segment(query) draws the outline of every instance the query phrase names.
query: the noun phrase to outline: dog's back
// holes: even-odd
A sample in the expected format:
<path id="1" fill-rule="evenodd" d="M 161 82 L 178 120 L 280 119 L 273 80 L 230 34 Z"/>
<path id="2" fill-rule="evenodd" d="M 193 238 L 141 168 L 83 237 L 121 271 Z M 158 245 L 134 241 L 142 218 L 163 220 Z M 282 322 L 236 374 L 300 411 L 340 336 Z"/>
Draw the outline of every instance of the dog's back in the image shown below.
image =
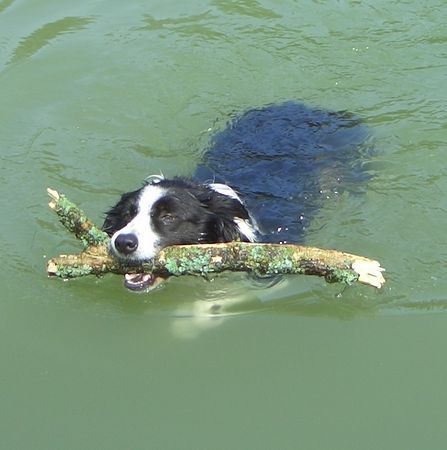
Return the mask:
<path id="1" fill-rule="evenodd" d="M 199 181 L 213 180 L 227 183 L 240 193 L 246 205 L 258 222 L 264 234 L 262 240 L 269 242 L 299 242 L 305 228 L 322 203 L 351 186 L 368 178 L 361 166 L 365 155 L 370 152 L 367 127 L 357 118 L 348 113 L 314 109 L 296 102 L 287 102 L 248 111 L 236 118 L 222 131 L 214 135 L 195 176 Z"/>

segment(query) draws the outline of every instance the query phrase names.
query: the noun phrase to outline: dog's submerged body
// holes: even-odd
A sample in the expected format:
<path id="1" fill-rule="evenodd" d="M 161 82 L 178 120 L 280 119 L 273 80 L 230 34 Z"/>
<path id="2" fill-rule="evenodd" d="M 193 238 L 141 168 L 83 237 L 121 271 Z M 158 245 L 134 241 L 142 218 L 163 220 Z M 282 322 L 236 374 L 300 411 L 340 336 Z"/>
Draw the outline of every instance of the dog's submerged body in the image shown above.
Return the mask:
<path id="1" fill-rule="evenodd" d="M 371 151 L 368 129 L 358 117 L 346 112 L 336 112 L 314 108 L 291 101 L 248 111 L 236 118 L 222 131 L 213 136 L 210 147 L 204 154 L 203 162 L 197 169 L 194 178 L 204 181 L 210 179 L 229 184 L 239 193 L 247 208 L 256 220 L 262 233 L 261 240 L 265 242 L 284 242 L 297 243 L 302 241 L 304 231 L 317 211 L 321 208 L 323 202 L 366 181 L 368 176 L 363 168 L 364 159 Z"/>
<path id="2" fill-rule="evenodd" d="M 233 241 L 300 242 L 304 228 L 325 199 L 335 195 L 348 186 L 366 178 L 365 172 L 361 169 L 362 155 L 368 151 L 366 127 L 351 115 L 310 108 L 294 101 L 247 111 L 214 136 L 192 180 L 178 179 L 167 180 L 162 177 L 153 177 L 140 189 L 123 195 L 118 203 L 108 212 L 103 228 L 111 237 L 111 249 L 116 256 L 130 262 L 140 262 L 154 257 L 159 250 L 169 245 Z M 154 282 L 151 277 L 134 276 L 125 278 L 127 287 L 134 289 L 144 289 Z"/>

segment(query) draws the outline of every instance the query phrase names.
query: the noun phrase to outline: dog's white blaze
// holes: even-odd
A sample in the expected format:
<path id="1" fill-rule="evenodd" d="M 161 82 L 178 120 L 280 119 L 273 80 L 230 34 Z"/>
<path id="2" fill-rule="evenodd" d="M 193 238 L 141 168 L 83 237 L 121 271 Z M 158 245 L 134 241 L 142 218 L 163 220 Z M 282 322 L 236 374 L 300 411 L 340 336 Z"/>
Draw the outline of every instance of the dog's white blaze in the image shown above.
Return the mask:
<path id="1" fill-rule="evenodd" d="M 153 258 L 156 254 L 158 250 L 158 243 L 159 237 L 153 229 L 152 222 L 150 215 L 151 210 L 155 202 L 159 200 L 165 193 L 164 189 L 156 185 L 148 185 L 143 190 L 138 201 L 138 213 L 126 226 L 114 233 L 111 240 L 112 247 L 115 248 L 115 243 L 116 237 L 120 234 L 132 233 L 138 238 L 138 249 L 126 258 L 136 260 L 147 260 Z"/>
<path id="2" fill-rule="evenodd" d="M 229 186 L 224 184 L 218 183 L 211 183 L 213 184 L 209 184 L 209 187 L 216 192 L 234 199 L 242 203 L 241 199 L 240 198 L 236 192 Z"/>
<path id="3" fill-rule="evenodd" d="M 236 217 L 234 217 L 234 221 L 239 229 L 240 233 L 247 237 L 247 239 L 251 242 L 256 242 L 257 238 L 256 239 L 256 234 L 257 230 L 251 225 L 249 221 Z"/>

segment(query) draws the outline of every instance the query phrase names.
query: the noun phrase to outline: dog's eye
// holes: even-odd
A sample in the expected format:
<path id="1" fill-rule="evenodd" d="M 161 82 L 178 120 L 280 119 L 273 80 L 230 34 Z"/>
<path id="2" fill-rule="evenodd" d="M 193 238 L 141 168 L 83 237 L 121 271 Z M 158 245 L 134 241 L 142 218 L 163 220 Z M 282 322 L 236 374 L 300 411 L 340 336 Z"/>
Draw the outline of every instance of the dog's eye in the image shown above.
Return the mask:
<path id="1" fill-rule="evenodd" d="M 171 214 L 167 213 L 164 214 L 160 216 L 160 221 L 164 224 L 162 225 L 167 225 L 172 224 L 175 220 L 175 216 Z"/>
<path id="2" fill-rule="evenodd" d="M 128 218 L 131 219 L 137 215 L 138 211 L 137 206 L 135 205 L 131 205 L 128 210 L 126 215 L 127 215 Z"/>

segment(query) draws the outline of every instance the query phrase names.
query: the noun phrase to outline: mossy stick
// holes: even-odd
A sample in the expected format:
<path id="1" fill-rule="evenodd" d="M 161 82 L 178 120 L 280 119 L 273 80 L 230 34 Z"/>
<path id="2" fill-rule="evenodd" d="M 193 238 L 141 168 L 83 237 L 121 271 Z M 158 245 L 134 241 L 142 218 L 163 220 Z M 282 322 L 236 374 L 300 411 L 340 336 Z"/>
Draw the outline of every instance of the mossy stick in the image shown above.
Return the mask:
<path id="1" fill-rule="evenodd" d="M 121 274 L 132 273 L 157 273 L 164 276 L 197 275 L 205 275 L 227 271 L 241 271 L 252 272 L 263 275 L 276 274 L 298 274 L 323 276 L 327 281 L 349 283 L 358 282 L 379 288 L 385 283 L 379 262 L 360 256 L 342 252 L 290 244 L 269 244 L 236 242 L 215 244 L 181 245 L 168 247 L 162 250 L 153 260 L 137 265 L 127 265 L 112 257 L 108 251 L 109 237 L 91 222 L 81 210 L 63 196 L 52 190 L 47 190 L 51 198 L 50 207 L 57 213 L 65 227 L 83 241 L 84 251 L 77 255 L 62 255 L 47 262 L 47 274 L 68 278 L 92 274 L 99 275 L 109 272 Z"/>
<path id="2" fill-rule="evenodd" d="M 91 246 L 108 245 L 109 241 L 109 236 L 93 223 L 79 207 L 70 201 L 63 195 L 52 189 L 47 188 L 47 192 L 50 197 L 49 207 L 55 211 L 65 228 L 72 233 L 82 242 L 84 249 L 86 249 Z"/>

